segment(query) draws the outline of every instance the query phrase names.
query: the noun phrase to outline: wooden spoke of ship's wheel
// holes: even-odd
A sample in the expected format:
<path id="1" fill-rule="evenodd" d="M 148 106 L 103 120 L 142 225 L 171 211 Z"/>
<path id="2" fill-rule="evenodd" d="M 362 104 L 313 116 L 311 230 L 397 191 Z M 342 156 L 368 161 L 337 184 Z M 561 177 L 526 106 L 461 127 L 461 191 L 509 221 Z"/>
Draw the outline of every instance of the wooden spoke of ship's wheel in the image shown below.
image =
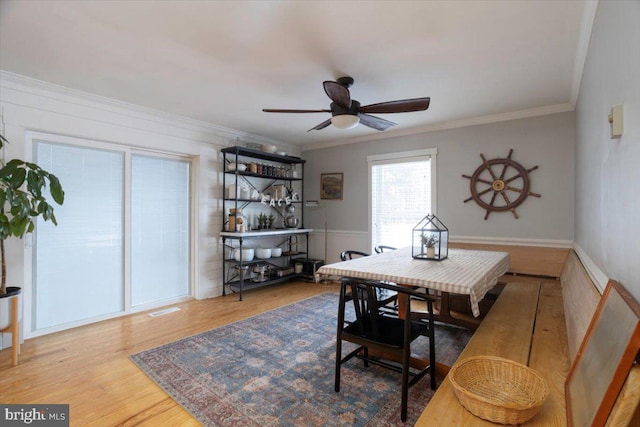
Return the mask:
<path id="1" fill-rule="evenodd" d="M 507 158 L 499 158 L 488 160 L 480 153 L 483 162 L 471 176 L 461 175 L 470 180 L 471 197 L 464 200 L 465 203 L 472 200 L 485 209 L 486 213 L 484 219 L 487 220 L 491 212 L 510 211 L 517 220 L 519 217 L 515 209 L 529 196 L 541 197 L 542 195 L 529 191 L 530 183 L 528 174 L 532 171 L 536 170 L 538 166 L 527 169 L 511 159 L 514 150 L 510 150 Z M 489 202 L 486 201 L 481 197 L 493 191 Z M 486 173 L 490 174 L 492 180 L 486 179 L 480 176 Z M 505 204 L 497 205 L 498 194 L 500 194 L 500 198 Z M 516 196 L 513 200 L 507 192 L 512 191 Z M 499 175 L 492 167 L 501 168 Z M 519 178 L 521 181 L 521 186 L 515 183 Z M 512 169 L 516 173 L 506 173 Z M 490 186 L 483 189 L 482 186 Z"/>

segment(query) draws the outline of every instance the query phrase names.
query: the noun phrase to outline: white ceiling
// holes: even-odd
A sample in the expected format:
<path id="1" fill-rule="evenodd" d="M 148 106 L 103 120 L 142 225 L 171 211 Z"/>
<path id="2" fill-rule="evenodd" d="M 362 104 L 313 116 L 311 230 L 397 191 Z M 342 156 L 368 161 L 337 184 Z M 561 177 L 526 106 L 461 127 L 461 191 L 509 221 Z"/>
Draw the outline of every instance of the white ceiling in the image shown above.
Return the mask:
<path id="1" fill-rule="evenodd" d="M 417 131 L 502 117 L 534 115 L 542 112 L 573 109 L 595 4 L 589 1 L 170 1 L 1 1 L 0 17 L 0 69 L 68 87 L 306 148 Z M 383 133 L 360 125 L 352 130 L 325 129 L 306 133 L 308 129 L 329 118 L 329 114 L 275 114 L 261 112 L 262 108 L 320 109 L 330 106 L 321 83 L 345 75 L 356 78 L 350 94 L 363 105 L 405 98 L 431 96 L 431 107 L 426 111 L 381 116 L 399 125 Z"/>

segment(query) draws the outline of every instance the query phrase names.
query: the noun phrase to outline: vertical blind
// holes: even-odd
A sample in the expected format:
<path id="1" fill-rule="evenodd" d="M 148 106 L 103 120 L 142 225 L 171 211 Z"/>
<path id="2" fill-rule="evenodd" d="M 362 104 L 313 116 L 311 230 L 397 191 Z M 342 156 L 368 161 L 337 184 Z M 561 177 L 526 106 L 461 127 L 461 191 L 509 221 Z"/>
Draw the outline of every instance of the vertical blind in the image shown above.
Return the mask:
<path id="1" fill-rule="evenodd" d="M 385 161 L 379 161 L 371 163 L 372 246 L 385 245 L 396 247 L 411 246 L 412 228 L 427 214 L 431 212 L 431 170 L 429 157 L 424 157 L 420 159 L 397 159 Z"/>

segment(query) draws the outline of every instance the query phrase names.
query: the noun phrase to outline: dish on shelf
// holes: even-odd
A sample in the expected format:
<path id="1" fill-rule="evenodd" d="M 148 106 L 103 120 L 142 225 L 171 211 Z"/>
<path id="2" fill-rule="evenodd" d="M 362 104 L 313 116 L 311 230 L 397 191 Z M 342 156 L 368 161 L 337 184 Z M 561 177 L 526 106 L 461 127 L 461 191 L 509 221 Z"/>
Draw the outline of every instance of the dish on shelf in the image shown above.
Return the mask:
<path id="1" fill-rule="evenodd" d="M 235 249 L 234 250 L 234 259 L 237 261 L 241 261 L 240 256 L 242 253 L 242 261 L 252 261 L 254 257 L 254 249 L 250 248 L 240 250 L 239 248 Z"/>
<path id="2" fill-rule="evenodd" d="M 235 171 L 237 168 L 237 170 L 242 172 L 246 171 L 247 167 L 245 164 L 241 164 L 231 163 L 227 166 L 227 170 L 230 171 Z"/>
<path id="3" fill-rule="evenodd" d="M 278 247 L 274 247 L 276 248 L 271 248 L 271 256 L 274 257 L 280 257 L 282 254 L 282 248 Z"/>
<path id="4" fill-rule="evenodd" d="M 267 259 L 271 258 L 271 249 L 269 248 L 256 248 L 255 250 L 255 254 L 257 258 L 262 259 Z"/>
<path id="5" fill-rule="evenodd" d="M 264 152 L 271 153 L 275 153 L 277 150 L 277 146 L 268 144 L 263 144 L 260 146 L 260 150 Z"/>

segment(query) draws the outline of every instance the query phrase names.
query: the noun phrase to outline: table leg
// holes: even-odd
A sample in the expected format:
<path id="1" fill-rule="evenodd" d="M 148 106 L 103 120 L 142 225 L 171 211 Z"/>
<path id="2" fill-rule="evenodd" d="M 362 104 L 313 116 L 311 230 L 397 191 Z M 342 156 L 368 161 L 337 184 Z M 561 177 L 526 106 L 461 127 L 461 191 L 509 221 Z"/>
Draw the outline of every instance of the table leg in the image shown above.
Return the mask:
<path id="1" fill-rule="evenodd" d="M 473 331 L 475 331 L 481 322 L 481 319 L 453 311 L 450 308 L 450 292 L 441 292 L 440 301 L 440 307 L 438 311 L 434 316 L 435 320 L 463 327 Z"/>

